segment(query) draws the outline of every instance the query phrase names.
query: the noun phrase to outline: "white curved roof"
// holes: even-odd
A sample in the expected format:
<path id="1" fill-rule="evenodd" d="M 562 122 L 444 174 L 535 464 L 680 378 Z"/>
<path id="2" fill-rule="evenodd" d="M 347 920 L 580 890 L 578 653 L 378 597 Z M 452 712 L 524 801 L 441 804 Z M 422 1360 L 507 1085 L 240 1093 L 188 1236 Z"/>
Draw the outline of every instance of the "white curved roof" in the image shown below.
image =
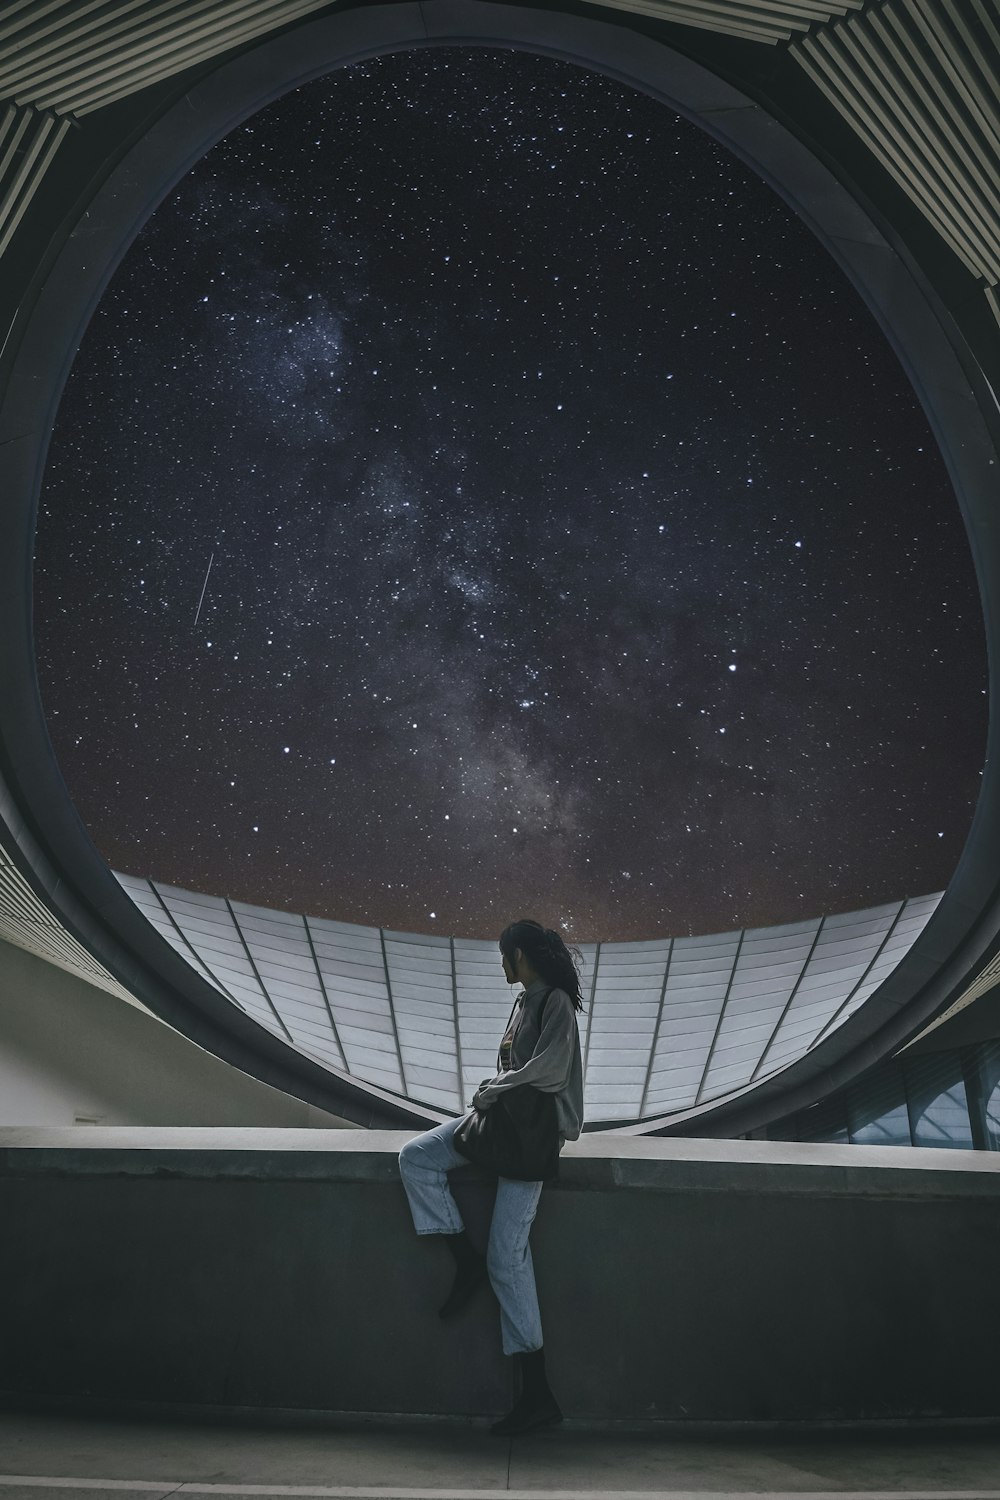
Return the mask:
<path id="1" fill-rule="evenodd" d="M 857 1009 L 899 963 L 937 907 L 940 893 L 858 911 L 773 927 L 633 942 L 580 944 L 585 1011 L 579 1017 L 584 1059 L 587 1122 L 636 1122 L 687 1109 L 731 1093 L 792 1063 Z M 402 932 L 282 912 L 118 874 L 122 887 L 165 939 L 238 1008 L 308 1057 L 331 1070 L 449 1114 L 462 1113 L 480 1081 L 496 1071 L 496 1048 L 511 1007 L 513 993 L 504 978 L 496 941 Z"/>

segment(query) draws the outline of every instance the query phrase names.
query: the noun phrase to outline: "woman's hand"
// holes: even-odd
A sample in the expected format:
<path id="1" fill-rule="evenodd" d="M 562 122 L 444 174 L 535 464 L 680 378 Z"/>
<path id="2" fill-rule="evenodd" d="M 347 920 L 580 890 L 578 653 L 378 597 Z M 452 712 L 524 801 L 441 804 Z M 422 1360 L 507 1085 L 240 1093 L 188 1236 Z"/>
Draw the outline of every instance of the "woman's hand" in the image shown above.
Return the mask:
<path id="1" fill-rule="evenodd" d="M 481 1112 L 488 1110 L 496 1101 L 496 1094 L 491 1096 L 488 1091 L 494 1079 L 487 1079 L 482 1081 L 472 1100 L 472 1107 Z"/>

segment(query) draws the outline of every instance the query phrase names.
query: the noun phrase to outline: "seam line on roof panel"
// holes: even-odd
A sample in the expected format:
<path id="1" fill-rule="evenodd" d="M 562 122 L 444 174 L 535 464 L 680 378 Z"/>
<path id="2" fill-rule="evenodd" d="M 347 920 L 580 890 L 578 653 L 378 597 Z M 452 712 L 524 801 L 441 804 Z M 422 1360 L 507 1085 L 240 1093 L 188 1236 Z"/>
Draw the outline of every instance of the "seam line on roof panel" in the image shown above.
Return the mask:
<path id="1" fill-rule="evenodd" d="M 744 940 L 746 933 L 746 929 L 742 929 L 737 944 L 732 968 L 713 1036 L 704 1066 L 702 1076 L 694 1102 L 695 1107 L 699 1104 L 707 1083 L 708 1075 L 718 1038 L 720 1034 L 728 1002 L 734 981 Z"/>
<path id="2" fill-rule="evenodd" d="M 670 969 L 673 955 L 675 939 L 671 937 L 669 946 L 659 1000 L 659 1006 L 650 1049 L 645 1080 L 638 1113 L 640 1120 L 645 1110 L 654 1059 L 661 1027 L 666 989 L 668 984 Z"/>
<path id="3" fill-rule="evenodd" d="M 807 1051 L 818 1043 L 827 1031 L 833 1027 L 837 1019 L 856 993 L 865 982 L 899 922 L 909 902 L 909 897 L 904 899 L 888 926 L 885 934 L 864 971 L 836 1012 L 828 1020 L 805 1050 Z"/>
<path id="4" fill-rule="evenodd" d="M 458 1106 L 460 1113 L 464 1106 L 464 1085 L 459 1020 L 457 986 L 457 976 L 454 941 L 454 936 L 449 936 L 450 955 L 456 1055 L 456 1067 L 458 1082 Z"/>
<path id="5" fill-rule="evenodd" d="M 246 1014 L 245 1009 L 224 983 L 216 976 L 211 968 L 192 945 L 173 913 L 153 881 L 150 879 L 146 882 L 184 946 L 190 953 L 194 964 L 208 975 L 213 985 L 219 987 L 230 1001 Z"/>
<path id="6" fill-rule="evenodd" d="M 285 1036 L 291 1045 L 296 1045 L 284 1020 L 278 1011 L 257 967 L 256 963 L 228 898 L 224 898 L 227 909 L 238 934 L 242 945 L 259 987 L 266 1001 Z"/>
<path id="7" fill-rule="evenodd" d="M 333 1036 L 339 1050 L 345 1070 L 350 1074 L 351 1070 L 347 1060 L 346 1053 L 340 1039 L 336 1022 L 323 976 L 319 964 L 307 915 L 302 914 L 302 919 L 309 947 L 317 978 L 328 1015 Z"/>
<path id="8" fill-rule="evenodd" d="M 822 916 L 819 923 L 804 963 L 778 1019 L 748 1081 L 752 1083 L 763 1066 L 766 1056 L 773 1044 L 808 970 L 825 924 L 826 917 Z"/>
<path id="9" fill-rule="evenodd" d="M 404 1096 L 409 1097 L 409 1090 L 398 1032 L 393 999 L 384 930 L 378 927 L 382 955 L 386 988 L 386 994 L 390 1017 L 397 1054 L 402 1089 Z"/>
<path id="10" fill-rule="evenodd" d="M 585 1076 L 589 1055 L 589 1049 L 595 1001 L 599 964 L 602 944 L 599 940 L 596 945 L 594 961 L 594 969 L 591 983 L 590 1000 L 584 1047 L 583 1068 Z"/>

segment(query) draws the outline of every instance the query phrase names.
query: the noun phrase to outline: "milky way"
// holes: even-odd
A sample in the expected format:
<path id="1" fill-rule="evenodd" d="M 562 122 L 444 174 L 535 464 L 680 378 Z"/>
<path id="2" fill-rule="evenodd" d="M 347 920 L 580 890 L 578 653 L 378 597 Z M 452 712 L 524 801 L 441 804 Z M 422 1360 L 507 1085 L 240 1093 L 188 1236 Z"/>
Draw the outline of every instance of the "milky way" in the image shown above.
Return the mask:
<path id="1" fill-rule="evenodd" d="M 389 927 L 487 937 L 526 914 L 582 939 L 625 939 L 780 922 L 942 888 L 955 868 L 978 793 L 985 743 L 985 650 L 973 570 L 956 500 L 915 395 L 859 296 L 789 208 L 722 147 L 656 102 L 579 68 L 526 54 L 454 50 L 399 54 L 347 68 L 273 103 L 210 151 L 156 212 L 123 262 L 85 335 L 57 419 L 42 495 L 35 574 L 38 669 L 50 733 L 69 788 L 99 850 L 118 869 L 245 900 Z"/>

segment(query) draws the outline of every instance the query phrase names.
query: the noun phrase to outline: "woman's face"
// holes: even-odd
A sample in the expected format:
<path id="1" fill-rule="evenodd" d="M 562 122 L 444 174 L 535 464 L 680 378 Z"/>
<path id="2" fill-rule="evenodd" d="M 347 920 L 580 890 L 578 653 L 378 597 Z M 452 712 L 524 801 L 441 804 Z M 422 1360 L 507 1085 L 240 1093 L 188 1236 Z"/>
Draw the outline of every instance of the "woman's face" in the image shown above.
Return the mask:
<path id="1" fill-rule="evenodd" d="M 514 966 L 520 951 L 516 950 L 513 956 L 513 960 L 506 955 L 502 955 L 502 960 L 503 968 L 506 980 L 510 984 L 517 982 L 517 977 Z"/>

